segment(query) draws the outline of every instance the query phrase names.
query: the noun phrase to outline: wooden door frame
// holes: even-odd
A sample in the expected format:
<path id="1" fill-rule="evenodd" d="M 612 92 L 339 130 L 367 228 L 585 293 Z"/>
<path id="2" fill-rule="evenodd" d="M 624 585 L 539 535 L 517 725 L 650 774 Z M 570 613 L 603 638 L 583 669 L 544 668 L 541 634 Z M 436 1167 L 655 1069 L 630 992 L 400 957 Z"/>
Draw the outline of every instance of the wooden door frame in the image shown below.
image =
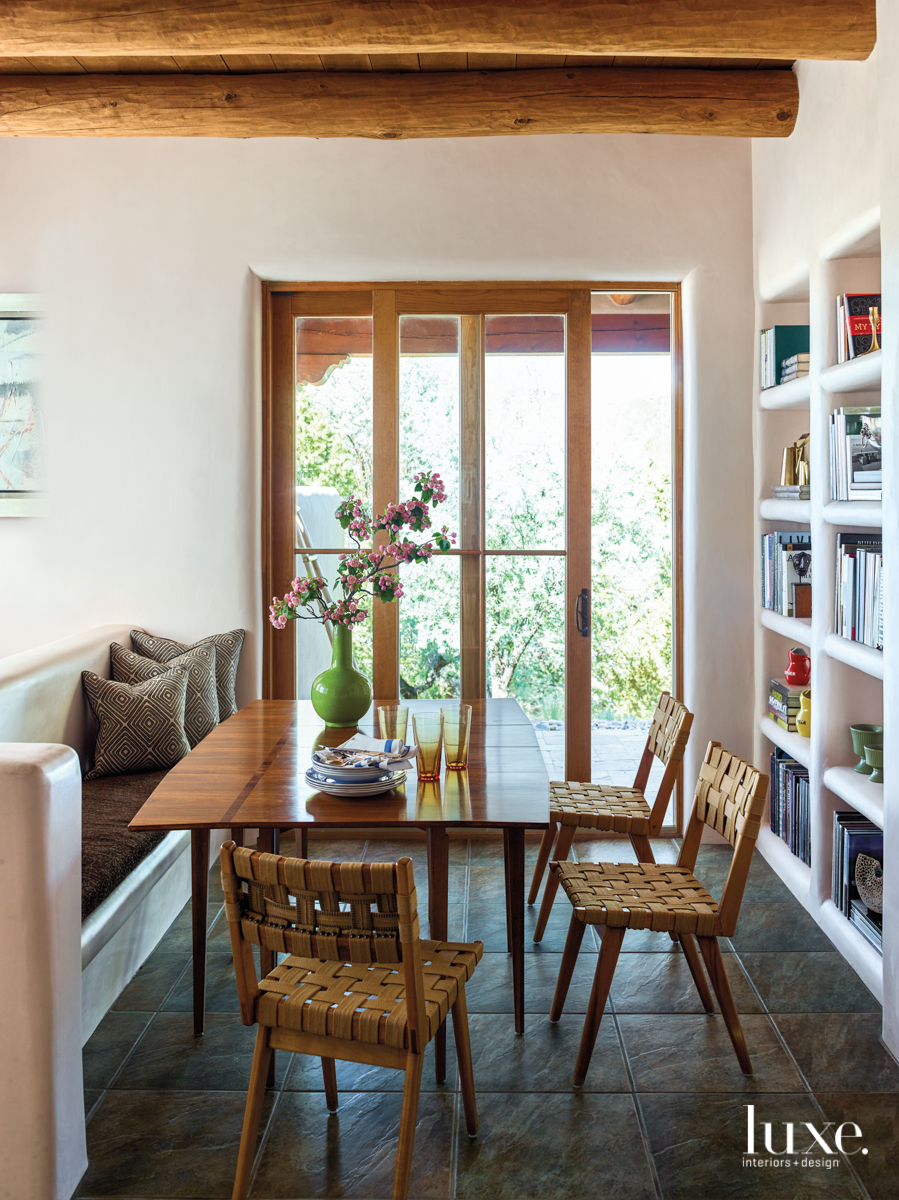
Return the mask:
<path id="1" fill-rule="evenodd" d="M 295 440 L 294 317 L 301 316 L 373 316 L 373 503 L 376 511 L 396 496 L 399 484 L 398 405 L 398 317 L 408 312 L 480 317 L 479 346 L 483 341 L 483 314 L 562 313 L 566 321 L 566 778 L 590 780 L 590 709 L 577 698 L 590 693 L 592 639 L 580 636 L 568 617 L 582 588 L 590 589 L 590 510 L 567 502 L 567 496 L 591 495 L 590 433 L 591 292 L 668 292 L 671 296 L 672 441 L 672 571 L 674 602 L 672 617 L 672 666 L 674 694 L 683 695 L 683 374 L 681 290 L 676 282 L 569 281 L 423 282 L 418 281 L 333 283 L 320 281 L 263 283 L 262 312 L 262 581 L 265 618 L 270 597 L 281 594 L 295 574 Z M 399 696 L 398 606 L 377 604 L 373 610 L 373 687 L 379 700 Z M 291 621 L 277 636 L 266 618 L 263 630 L 263 697 L 295 699 L 295 626 Z M 460 363 L 463 378 L 468 377 L 463 416 L 471 442 L 476 422 L 483 448 L 483 379 L 475 381 L 465 352 L 471 345 L 470 329 Z M 485 619 L 482 601 L 466 636 L 484 657 Z M 469 669 L 464 680 L 469 693 L 484 694 L 484 664 L 479 673 Z M 475 616 L 472 590 L 474 571 L 468 567 L 466 613 Z M 481 459 L 477 520 L 483 525 L 483 463 Z M 483 533 L 463 526 L 460 550 Z M 683 823 L 683 788 L 676 789 L 677 830 Z"/>

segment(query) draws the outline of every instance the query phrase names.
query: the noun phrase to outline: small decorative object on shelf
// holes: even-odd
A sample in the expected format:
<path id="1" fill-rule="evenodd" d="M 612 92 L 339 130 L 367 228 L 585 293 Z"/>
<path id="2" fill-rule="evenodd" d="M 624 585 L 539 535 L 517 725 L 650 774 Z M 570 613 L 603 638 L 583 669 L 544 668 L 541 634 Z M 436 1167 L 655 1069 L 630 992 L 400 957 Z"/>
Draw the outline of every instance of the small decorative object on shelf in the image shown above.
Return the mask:
<path id="1" fill-rule="evenodd" d="M 429 561 L 436 551 L 447 552 L 456 538 L 444 525 L 428 542 L 416 543 L 403 535 L 404 526 L 417 534 L 431 528 L 430 509 L 446 501 L 446 494 L 439 473 L 420 472 L 415 478 L 413 498 L 399 504 L 389 503 L 384 513 L 372 517 L 364 512 L 360 502 L 351 496 L 338 507 L 336 517 L 355 545 L 355 550 L 340 555 L 336 585 L 341 588 L 342 598 L 333 601 L 326 581 L 318 576 L 296 577 L 284 598 L 273 597 L 269 618 L 275 629 L 284 629 L 289 619 L 319 620 L 332 630 L 332 665 L 312 682 L 311 698 L 315 711 L 329 726 L 353 727 L 369 708 L 372 696 L 369 682 L 355 668 L 352 649 L 352 627 L 367 619 L 369 608 L 360 606 L 375 598 L 388 603 L 401 597 L 404 591 L 398 574 L 400 565 Z M 378 541 L 377 549 L 361 543 Z"/>
<path id="2" fill-rule="evenodd" d="M 786 616 L 811 616 L 811 584 L 805 581 L 811 565 L 811 538 L 808 532 L 776 532 L 762 535 L 762 585 L 763 607 Z"/>
<path id="3" fill-rule="evenodd" d="M 855 878 L 859 893 L 861 899 L 869 910 L 879 914 L 883 914 L 883 871 L 880 861 L 860 852 L 856 860 Z"/>
<path id="4" fill-rule="evenodd" d="M 869 319 L 871 327 L 872 341 L 868 352 L 872 353 L 880 349 L 880 345 L 878 336 L 880 325 L 879 307 L 875 305 L 869 308 Z"/>
<path id="5" fill-rule="evenodd" d="M 810 659 L 806 650 L 800 647 L 793 647 L 789 653 L 789 661 L 785 673 L 785 681 L 792 688 L 803 688 L 808 685 L 810 678 Z"/>
<path id="6" fill-rule="evenodd" d="M 872 768 L 865 759 L 865 747 L 870 744 L 883 744 L 883 727 L 879 725 L 864 724 L 850 725 L 854 753 L 859 756 L 859 760 L 853 769 L 857 772 L 866 775 L 870 775 Z"/>
<path id="7" fill-rule="evenodd" d="M 796 719 L 796 732 L 801 736 L 805 738 L 810 738 L 811 732 L 811 690 L 807 688 L 801 691 L 800 696 L 800 705 L 799 712 Z"/>
<path id="8" fill-rule="evenodd" d="M 867 764 L 872 768 L 869 778 L 869 782 L 873 783 L 884 784 L 883 765 L 883 745 L 882 744 L 867 744 L 864 751 Z"/>

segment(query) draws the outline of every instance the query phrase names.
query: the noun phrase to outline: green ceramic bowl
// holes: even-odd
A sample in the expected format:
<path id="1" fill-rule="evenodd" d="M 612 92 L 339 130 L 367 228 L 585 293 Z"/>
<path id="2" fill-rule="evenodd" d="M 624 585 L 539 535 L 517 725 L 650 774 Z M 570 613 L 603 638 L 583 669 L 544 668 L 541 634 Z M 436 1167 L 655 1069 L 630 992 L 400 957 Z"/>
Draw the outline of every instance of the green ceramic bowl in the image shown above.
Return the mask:
<path id="1" fill-rule="evenodd" d="M 850 726 L 854 752 L 859 756 L 859 760 L 855 767 L 855 771 L 869 776 L 873 768 L 865 761 L 865 750 L 868 745 L 882 745 L 883 739 L 883 727 L 878 725 L 859 724 Z"/>
<path id="2" fill-rule="evenodd" d="M 869 778 L 869 782 L 883 784 L 884 780 L 882 766 L 883 768 L 883 745 L 868 744 L 865 748 L 865 754 L 868 766 L 872 769 Z"/>

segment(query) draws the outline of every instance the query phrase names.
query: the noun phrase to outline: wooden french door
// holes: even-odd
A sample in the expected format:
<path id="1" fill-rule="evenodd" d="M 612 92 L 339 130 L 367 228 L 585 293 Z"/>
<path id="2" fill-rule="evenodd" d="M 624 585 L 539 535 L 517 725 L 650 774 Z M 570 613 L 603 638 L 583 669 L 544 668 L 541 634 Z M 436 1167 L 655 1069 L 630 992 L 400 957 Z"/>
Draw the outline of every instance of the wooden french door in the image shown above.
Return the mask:
<path id="1" fill-rule="evenodd" d="M 346 348 L 370 361 L 371 426 L 370 430 L 371 502 L 376 512 L 409 491 L 411 479 L 401 479 L 401 409 L 405 401 L 402 364 L 419 344 L 428 353 L 452 356 L 452 391 L 445 403 L 458 406 L 452 468 L 459 495 L 457 544 L 449 556 L 458 560 L 458 671 L 454 692 L 466 700 L 492 694 L 487 645 L 496 622 L 487 602 L 508 564 L 507 578 L 524 590 L 550 578 L 556 581 L 545 624 L 558 656 L 564 653 L 565 778 L 586 781 L 591 777 L 591 355 L 592 351 L 591 296 L 598 285 L 514 284 L 266 285 L 264 293 L 263 526 L 263 599 L 282 594 L 306 563 L 326 564 L 336 545 L 318 546 L 306 530 L 297 531 L 297 362 L 314 382 L 347 360 Z M 492 530 L 487 501 L 493 471 L 488 430 L 491 409 L 489 351 L 520 346 L 552 358 L 548 382 L 545 438 L 558 440 L 557 517 L 552 528 L 523 545 Z M 401 603 L 372 603 L 370 670 L 376 698 L 400 698 Z M 296 623 L 276 633 L 266 621 L 263 638 L 263 689 L 266 697 L 292 699 L 297 693 Z M 522 488 L 540 487 L 542 480 L 524 478 Z M 439 460 L 417 464 L 439 470 Z"/>

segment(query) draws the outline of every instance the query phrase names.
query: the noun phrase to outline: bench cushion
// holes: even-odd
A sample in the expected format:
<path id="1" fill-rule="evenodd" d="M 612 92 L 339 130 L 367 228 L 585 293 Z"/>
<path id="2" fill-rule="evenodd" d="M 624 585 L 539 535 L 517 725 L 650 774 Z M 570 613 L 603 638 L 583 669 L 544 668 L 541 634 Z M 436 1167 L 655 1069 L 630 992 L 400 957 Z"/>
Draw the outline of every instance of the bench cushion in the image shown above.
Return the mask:
<path id="1" fill-rule="evenodd" d="M 165 832 L 130 831 L 127 825 L 166 775 L 167 769 L 82 781 L 82 921 L 97 908 L 165 837 Z"/>

